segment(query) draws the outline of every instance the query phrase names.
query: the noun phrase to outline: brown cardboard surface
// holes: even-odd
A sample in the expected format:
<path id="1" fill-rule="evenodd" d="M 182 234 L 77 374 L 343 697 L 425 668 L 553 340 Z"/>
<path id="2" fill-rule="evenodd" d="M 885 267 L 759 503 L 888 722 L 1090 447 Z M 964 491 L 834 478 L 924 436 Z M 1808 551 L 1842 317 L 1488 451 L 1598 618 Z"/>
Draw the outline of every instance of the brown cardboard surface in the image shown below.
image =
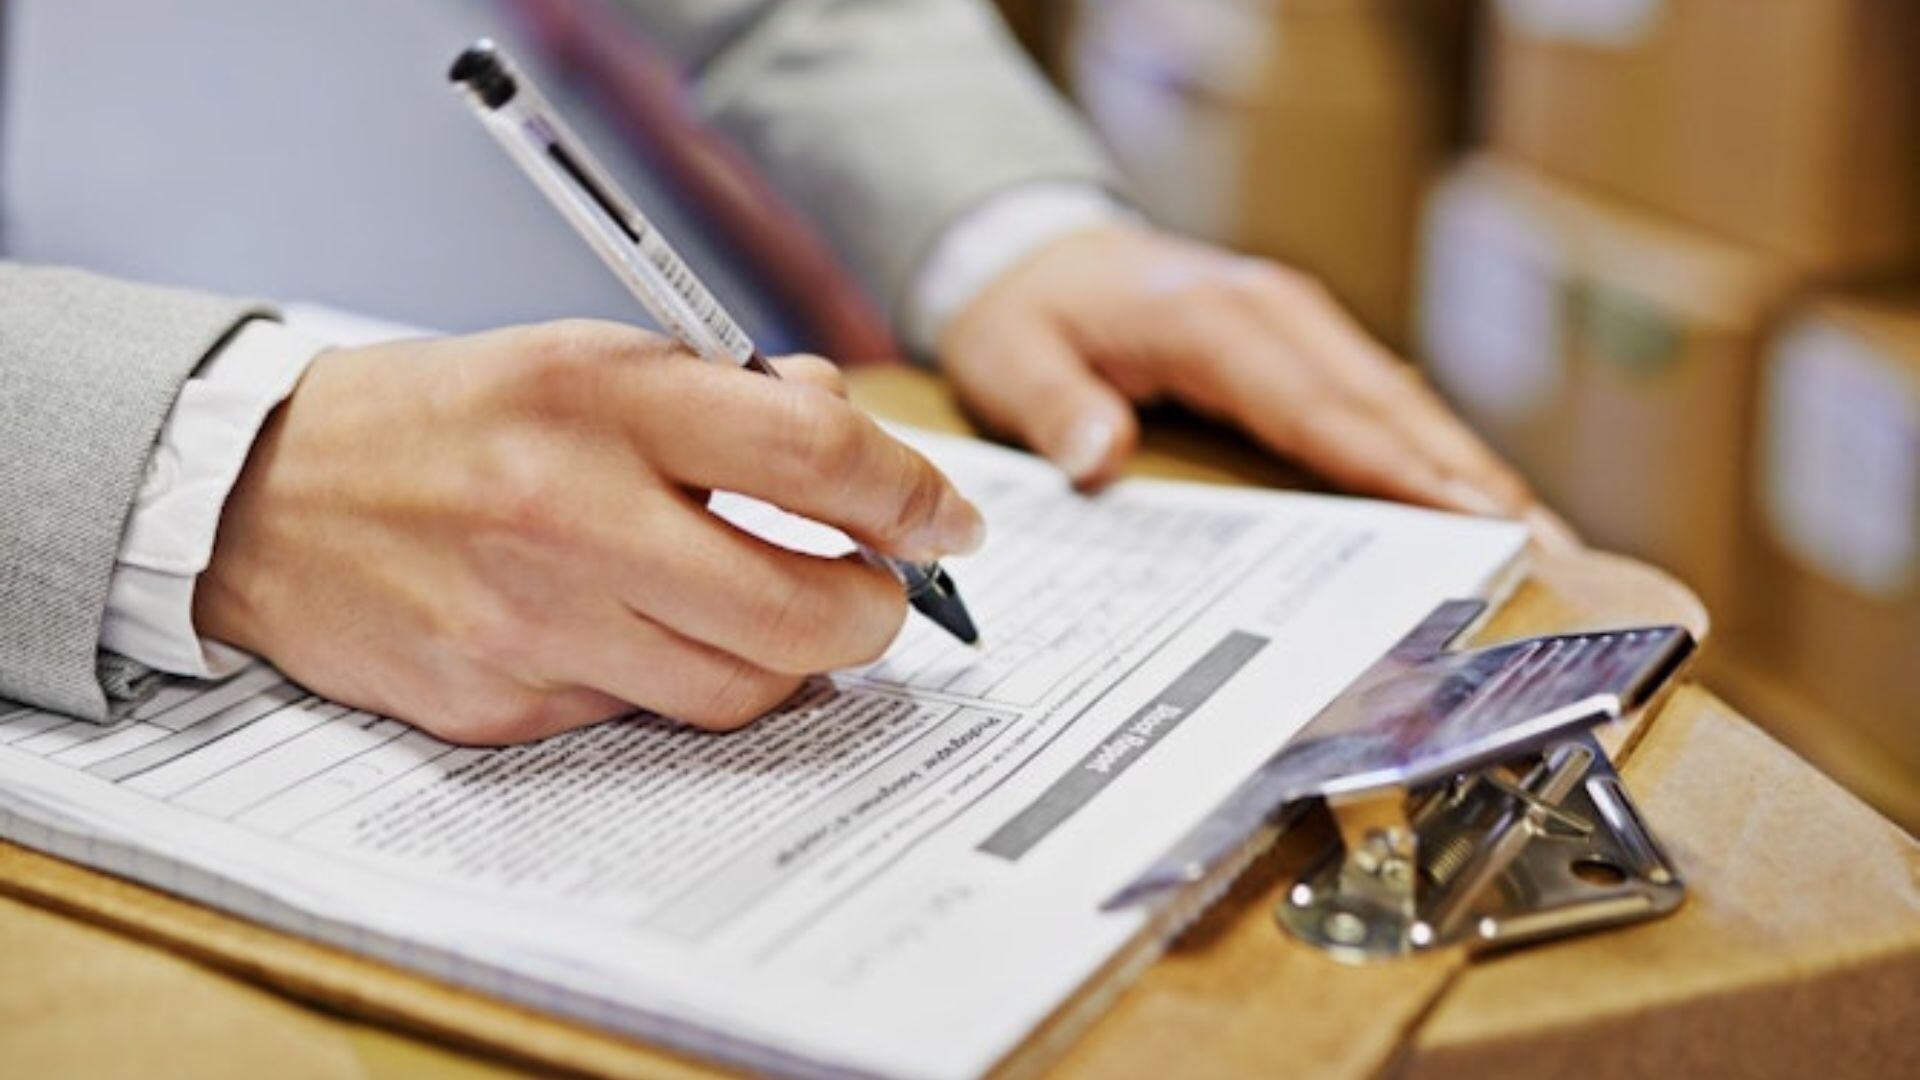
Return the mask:
<path id="1" fill-rule="evenodd" d="M 1703 1063 L 1713 1073 L 1752 1033 L 1734 1022 L 1745 1016 L 1800 1015 L 1807 992 L 1787 975 L 1804 972 L 1825 1002 L 1837 986 L 1885 986 L 1887 1010 L 1902 1010 L 1920 967 L 1911 944 L 1920 933 L 1911 843 L 1889 840 L 1889 827 L 1822 784 L 1806 784 L 1807 770 L 1700 691 L 1683 691 L 1644 738 L 1647 786 L 1629 728 L 1609 733 L 1617 755 L 1630 752 L 1625 774 L 1686 874 L 1701 859 L 1682 950 L 1661 955 L 1649 981 L 1671 980 L 1689 993 L 1662 1006 L 1674 1015 L 1649 1066 Z M 1431 1013 L 1417 1046 L 1461 1069 L 1513 1062 L 1514 1040 L 1580 1036 L 1578 1017 L 1512 1011 L 1497 993 L 1446 1024 L 1450 987 L 1474 987 L 1459 954 L 1436 955 L 1407 965 L 1339 966 L 1281 936 L 1268 914 L 1287 877 L 1326 835 L 1303 830 L 1289 836 L 1224 903 L 1094 1024 L 1060 1064 L 1061 1075 L 1367 1075 L 1407 1059 L 1409 1037 Z M 0 888 L 331 1008 L 538 1067 L 604 1075 L 709 1075 L 700 1066 L 258 927 L 18 848 L 0 845 Z M 156 996 L 213 976 L 153 950 L 13 903 L 0 903 L 0 943 L 23 938 L 44 943 L 34 962 L 8 972 L 24 1001 L 46 1001 L 70 932 L 97 937 L 109 972 L 163 961 L 179 977 L 145 995 L 121 995 L 112 976 L 67 999 L 60 1022 L 128 1041 L 130 1052 L 191 1054 L 172 1060 L 222 1062 L 231 1033 L 278 1009 L 344 1032 L 368 1074 L 453 1076 L 483 1071 L 473 1060 L 346 1021 L 293 1011 L 244 987 L 165 999 L 191 1001 L 204 1025 L 155 1034 L 115 1025 L 121 1009 L 153 1009 Z M 1703 626 L 1698 606 L 1667 578 L 1624 560 L 1596 555 L 1545 564 L 1485 632 L 1492 638 L 1570 625 L 1670 619 Z M 1160 475 L 1193 473 L 1177 455 L 1214 443 L 1198 479 L 1274 476 L 1274 467 L 1243 447 L 1177 425 L 1150 435 L 1151 463 Z M 952 427 L 958 414 L 924 375 L 896 369 L 864 373 L 853 380 L 856 398 L 908 422 Z M 1563 949 L 1605 949 L 1651 927 L 1530 950 L 1499 962 L 1511 994 L 1544 998 L 1561 991 Z M 1849 1010 L 1833 1014 L 1833 1029 L 1865 1041 L 1886 1024 Z M 0 1060 L 13 1061 L 30 1025 L 0 1027 Z M 83 1067 L 89 1058 L 62 1054 L 37 1059 L 51 1071 Z M 1771 876 L 1787 886 L 1756 901 L 1743 891 Z M 1783 788 L 1798 795 L 1770 809 L 1755 809 L 1756 801 Z M 1707 868 L 1720 851 L 1740 855 L 1732 873 Z M 1799 873 L 1797 855 L 1825 852 Z M 1870 873 L 1851 868 L 1855 854 L 1871 863 Z M 81 1055 L 83 1036 L 61 1048 Z M 1666 1019 L 1642 1009 L 1641 1023 Z M 1775 956 L 1756 968 L 1757 951 Z"/>
<path id="2" fill-rule="evenodd" d="M 1689 884 L 1688 904 L 1670 919 L 1474 964 L 1456 981 L 1418 1033 L 1405 1072 L 1422 1077 L 1500 1074 L 1548 1077 L 1639 1075 L 1778 1077 L 1920 1075 L 1920 845 L 1708 695 L 1692 689 L 1670 704 L 1623 769 L 1625 780 Z"/>
<path id="3" fill-rule="evenodd" d="M 1651 18 L 1621 33 L 1568 33 L 1565 18 L 1527 18 L 1528 11 L 1570 6 L 1549 0 L 1508 0 L 1489 5 L 1491 78 L 1484 102 L 1487 134 L 1499 150 L 1577 183 L 1774 252 L 1806 272 L 1857 272 L 1911 266 L 1920 256 L 1920 6 L 1877 0 L 1669 0 L 1652 5 L 1587 3 L 1588 13 L 1646 8 Z"/>
<path id="4" fill-rule="evenodd" d="M 1354 966 L 1338 963 L 1280 933 L 1272 914 L 1293 879 L 1331 840 L 1330 830 L 1318 823 L 1289 833 L 1240 883 L 1235 892 L 1116 1000 L 1061 1062 L 1056 1074 L 1071 1077 L 1251 1076 L 1358 1076 L 1379 1073 L 1403 1054 L 1410 1034 L 1468 964 L 1459 951 L 1438 953 L 1395 964 Z M 1477 637 L 1489 641 L 1575 626 L 1619 625 L 1649 621 L 1676 621 L 1705 633 L 1705 614 L 1689 594 L 1663 575 L 1626 560 L 1593 554 L 1557 562 L 1541 561 L 1531 579 Z M 1647 728 L 1645 714 L 1599 734 L 1614 756 L 1628 755 Z"/>
<path id="5" fill-rule="evenodd" d="M 1069 82 L 1133 181 L 1145 209 L 1180 229 L 1252 253 L 1278 259 L 1317 275 L 1376 333 L 1395 346 L 1404 344 L 1419 197 L 1455 136 L 1461 111 L 1458 70 L 1466 21 L 1457 0 L 1407 4 L 1392 0 L 1233 0 L 1197 5 L 1184 0 L 1091 0 L 1079 4 L 1071 33 Z"/>
<path id="6" fill-rule="evenodd" d="M 351 1078 L 361 1075 L 353 1048 L 332 1023 L 279 997 L 263 993 L 162 951 L 134 946 L 114 933 L 0 896 L 0 1071 L 12 1076 L 144 1077 L 162 1063 L 176 1073 L 207 1077 Z"/>
<path id="7" fill-rule="evenodd" d="M 1889 754 L 1878 741 L 1842 715 L 1816 702 L 1779 667 L 1735 645 L 1709 655 L 1701 676 L 1737 709 L 1825 775 L 1829 776 L 1912 835 L 1920 835 L 1920 776 Z"/>
<path id="8" fill-rule="evenodd" d="M 1421 349 L 1438 383 L 1481 431 L 1531 477 L 1545 497 L 1597 545 L 1647 559 L 1677 574 L 1702 595 L 1721 622 L 1738 621 L 1741 595 L 1736 556 L 1742 543 L 1754 373 L 1766 322 L 1788 292 L 1790 279 L 1780 262 L 1688 227 L 1595 197 L 1498 158 L 1471 157 L 1437 187 L 1427 213 L 1421 305 Z M 1484 343 L 1474 339 L 1482 326 L 1529 328 L 1525 337 Z M 1526 400 L 1505 397 L 1528 378 L 1541 387 Z M 1509 354 L 1504 366 L 1487 365 L 1488 349 Z"/>
<path id="9" fill-rule="evenodd" d="M 1891 507 L 1920 508 L 1920 293 L 1834 294 L 1817 298 L 1783 322 L 1781 338 L 1768 349 L 1753 500 L 1749 571 L 1763 600 L 1739 630 L 1739 653 L 1745 662 L 1798 689 L 1821 717 L 1796 721 L 1840 726 L 1862 743 L 1850 756 L 1879 755 L 1913 787 L 1920 790 L 1920 554 L 1909 554 L 1902 579 L 1881 584 L 1847 578 L 1847 572 L 1864 573 L 1843 546 L 1828 553 L 1822 543 L 1796 551 L 1786 521 L 1816 518 L 1836 537 L 1897 527 L 1908 544 L 1920 544 L 1920 512 L 1873 526 L 1863 519 Z M 1829 369 L 1818 382 L 1806 383 L 1808 368 L 1789 378 L 1789 367 L 1824 357 L 1869 366 L 1877 381 L 1842 391 Z M 1801 409 L 1843 430 L 1768 447 Z M 1775 474 L 1803 456 L 1807 474 L 1784 484 Z M 1835 753 L 1836 766 L 1849 775 L 1861 769 L 1843 753 Z M 1820 447 L 1827 438 L 1858 440 L 1828 444 L 1848 451 L 1792 452 Z M 1890 469 L 1889 455 L 1903 459 L 1904 466 Z M 1906 414 L 1905 430 L 1891 416 Z M 1799 510 L 1782 509 L 1810 498 Z"/>

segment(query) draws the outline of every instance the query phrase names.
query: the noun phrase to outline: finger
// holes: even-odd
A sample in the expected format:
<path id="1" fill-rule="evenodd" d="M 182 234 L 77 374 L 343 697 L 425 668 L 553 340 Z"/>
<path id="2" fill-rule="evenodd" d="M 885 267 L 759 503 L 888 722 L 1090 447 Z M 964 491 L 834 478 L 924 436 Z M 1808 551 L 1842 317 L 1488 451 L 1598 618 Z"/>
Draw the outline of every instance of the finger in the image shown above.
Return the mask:
<path id="1" fill-rule="evenodd" d="M 617 697 L 586 688 L 528 692 L 527 700 L 493 717 L 475 720 L 456 711 L 422 718 L 415 723 L 430 734 L 455 744 L 471 746 L 502 746 L 539 740 L 604 721 L 631 711 L 634 706 Z"/>
<path id="2" fill-rule="evenodd" d="M 803 676 L 769 671 L 740 657 L 687 638 L 610 600 L 560 655 L 554 657 L 556 671 L 562 677 L 625 704 L 708 730 L 733 730 L 781 704 L 801 684 Z"/>
<path id="3" fill-rule="evenodd" d="M 1584 542 L 1572 526 L 1561 517 L 1541 504 L 1536 504 L 1522 513 L 1521 519 L 1529 528 L 1534 539 L 1543 550 L 1558 554 L 1578 553 L 1586 548 Z"/>
<path id="4" fill-rule="evenodd" d="M 773 358 L 770 362 L 783 379 L 813 386 L 825 390 L 842 399 L 848 398 L 848 389 L 843 372 L 836 364 L 819 356 L 808 354 L 795 354 L 788 356 Z"/>
<path id="5" fill-rule="evenodd" d="M 1269 325 L 1292 340 L 1348 401 L 1390 427 L 1416 452 L 1425 457 L 1442 477 L 1442 486 L 1432 493 L 1435 505 L 1480 514 L 1517 514 L 1535 501 L 1525 482 L 1480 440 L 1410 368 L 1377 343 L 1324 290 L 1301 283 L 1301 279 L 1265 265 L 1259 307 Z"/>
<path id="6" fill-rule="evenodd" d="M 1445 478 L 1375 417 L 1343 405 L 1330 403 L 1305 416 L 1287 434 L 1297 457 L 1347 491 L 1426 506 L 1444 507 Z"/>
<path id="7" fill-rule="evenodd" d="M 1362 389 L 1361 406 L 1396 425 L 1412 443 L 1423 450 L 1448 477 L 1449 489 L 1455 491 L 1459 509 L 1472 510 L 1468 502 L 1479 502 L 1488 508 L 1477 512 L 1512 516 L 1536 504 L 1537 498 L 1519 474 L 1488 447 L 1412 369 L 1396 363 L 1394 369 L 1383 369 L 1382 386 L 1370 393 Z"/>
<path id="8" fill-rule="evenodd" d="M 1003 332 L 994 340 L 970 343 L 967 359 L 950 363 L 948 370 L 963 401 L 991 428 L 1012 435 L 1052 461 L 1078 485 L 1092 486 L 1114 477 L 1138 441 L 1138 421 L 1128 400 L 1089 366 L 1069 342 L 1045 327 Z"/>
<path id="9" fill-rule="evenodd" d="M 698 508 L 674 504 L 651 507 L 645 520 L 627 526 L 625 532 L 645 540 L 633 542 L 631 554 L 611 569 L 619 598 L 629 607 L 681 635 L 777 673 L 797 676 L 856 665 L 877 658 L 893 640 L 905 618 L 905 593 L 893 576 L 856 558 L 828 559 L 796 553 L 759 539 Z"/>
<path id="10" fill-rule="evenodd" d="M 731 491 L 759 498 L 801 515 L 833 525 L 888 554 L 923 560 L 976 550 L 985 536 L 981 515 L 932 464 L 850 404 L 817 391 L 734 370 L 690 365 L 654 365 L 630 376 L 641 401 L 622 415 L 641 418 L 627 425 L 644 458 L 670 478 L 687 486 Z"/>
<path id="11" fill-rule="evenodd" d="M 1389 424 L 1358 409 L 1284 337 L 1246 315 L 1221 314 L 1212 328 L 1220 337 L 1206 351 L 1212 362 L 1206 386 L 1197 390 L 1213 410 L 1222 412 L 1271 448 L 1295 458 L 1347 490 L 1427 505 L 1441 505 L 1444 476 Z"/>

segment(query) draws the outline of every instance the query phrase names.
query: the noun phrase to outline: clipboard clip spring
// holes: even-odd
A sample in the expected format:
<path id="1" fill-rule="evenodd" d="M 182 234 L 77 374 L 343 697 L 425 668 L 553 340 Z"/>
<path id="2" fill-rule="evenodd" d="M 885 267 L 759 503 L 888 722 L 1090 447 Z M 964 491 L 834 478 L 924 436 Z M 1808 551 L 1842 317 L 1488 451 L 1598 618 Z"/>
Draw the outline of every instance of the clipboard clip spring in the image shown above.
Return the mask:
<path id="1" fill-rule="evenodd" d="M 1362 962 L 1457 945 L 1483 952 L 1657 917 L 1676 909 L 1684 898 L 1684 885 L 1627 796 L 1603 751 L 1588 734 L 1580 732 L 1519 761 L 1465 773 L 1419 791 L 1392 788 L 1326 802 L 1340 835 L 1339 846 L 1297 879 L 1275 914 L 1292 935 L 1341 959 Z"/>

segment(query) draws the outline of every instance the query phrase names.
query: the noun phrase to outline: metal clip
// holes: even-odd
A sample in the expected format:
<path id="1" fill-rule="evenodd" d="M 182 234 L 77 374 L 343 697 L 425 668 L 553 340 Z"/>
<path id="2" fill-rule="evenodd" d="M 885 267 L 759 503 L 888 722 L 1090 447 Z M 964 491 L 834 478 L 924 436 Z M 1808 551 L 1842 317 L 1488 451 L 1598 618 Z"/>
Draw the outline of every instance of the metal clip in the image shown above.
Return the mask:
<path id="1" fill-rule="evenodd" d="M 1590 735 L 1580 734 L 1548 747 L 1514 776 L 1509 765 L 1463 774 L 1410 796 L 1404 789 L 1383 790 L 1364 797 L 1328 800 L 1341 836 L 1341 848 L 1300 878 L 1276 912 L 1280 923 L 1296 936 L 1345 960 L 1372 960 L 1458 944 L 1478 952 L 1660 916 L 1674 910 L 1684 898 L 1684 885 L 1644 825 L 1603 753 Z"/>
<path id="2" fill-rule="evenodd" d="M 1448 647 L 1485 611 L 1482 602 L 1455 600 L 1440 605 L 1180 840 L 1105 904 L 1112 909 L 1171 899 L 1195 888 L 1217 895 L 1245 863 L 1253 848 L 1323 799 L 1332 810 L 1342 839 L 1341 850 L 1299 881 L 1280 911 L 1281 922 L 1304 939 L 1350 959 L 1395 956 L 1462 940 L 1484 948 L 1671 911 L 1682 887 L 1637 816 L 1589 729 L 1648 703 L 1682 669 L 1694 650 L 1691 635 L 1678 625 L 1541 636 L 1462 651 Z"/>

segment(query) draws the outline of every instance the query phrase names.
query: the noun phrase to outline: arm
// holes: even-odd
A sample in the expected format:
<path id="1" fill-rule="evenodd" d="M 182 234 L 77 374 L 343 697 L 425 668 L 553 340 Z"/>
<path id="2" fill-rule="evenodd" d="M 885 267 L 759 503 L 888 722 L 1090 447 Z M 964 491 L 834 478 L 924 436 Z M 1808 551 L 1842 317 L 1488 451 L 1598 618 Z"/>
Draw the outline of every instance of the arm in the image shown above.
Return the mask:
<path id="1" fill-rule="evenodd" d="M 1085 129 L 1028 64 L 984 0 L 625 0 L 639 22 L 688 66 L 707 117 L 739 138 L 789 197 L 808 210 L 881 299 L 911 345 L 936 356 L 966 404 L 985 423 L 1034 447 L 1084 485 L 1112 477 L 1137 439 L 1136 403 L 1165 397 L 1232 423 L 1277 453 L 1299 460 L 1353 491 L 1472 513 L 1527 517 L 1548 543 L 1571 544 L 1571 535 L 1411 369 L 1370 339 L 1317 283 L 1291 269 L 1187 241 L 1116 213 L 1084 209 L 1120 186 Z"/>
<path id="2" fill-rule="evenodd" d="M 1119 181 L 1092 137 L 1023 56 L 990 6 L 973 0 L 624 0 L 640 26 L 686 66 L 704 116 L 742 142 L 788 199 L 805 208 L 899 325 L 908 325 L 916 274 L 949 226 L 996 195 L 1031 184 L 1064 182 L 1114 190 Z"/>
<path id="3" fill-rule="evenodd" d="M 75 271 L 0 263 L 0 696 L 99 720 L 136 694 L 143 669 L 99 650 L 102 621 L 125 525 L 147 472 L 152 448 L 181 388 L 197 367 L 247 320 L 269 313 L 255 303 L 117 282 Z"/>
<path id="4" fill-rule="evenodd" d="M 787 382 L 705 363 L 649 333 L 611 324 L 572 323 L 325 351 L 270 322 L 252 305 L 0 263 L 0 696 L 100 721 L 140 699 L 154 670 L 219 675 L 224 643 L 267 659 L 315 693 L 411 721 L 456 742 L 517 742 L 646 707 L 709 728 L 737 727 L 787 697 L 808 674 L 870 660 L 891 641 L 905 613 L 905 596 L 893 577 L 857 559 L 819 559 L 761 542 L 706 511 L 704 494 L 715 487 L 758 496 L 840 528 L 885 553 L 921 560 L 972 550 L 983 538 L 979 515 L 928 462 L 847 404 L 833 368 L 812 357 L 780 360 Z"/>

